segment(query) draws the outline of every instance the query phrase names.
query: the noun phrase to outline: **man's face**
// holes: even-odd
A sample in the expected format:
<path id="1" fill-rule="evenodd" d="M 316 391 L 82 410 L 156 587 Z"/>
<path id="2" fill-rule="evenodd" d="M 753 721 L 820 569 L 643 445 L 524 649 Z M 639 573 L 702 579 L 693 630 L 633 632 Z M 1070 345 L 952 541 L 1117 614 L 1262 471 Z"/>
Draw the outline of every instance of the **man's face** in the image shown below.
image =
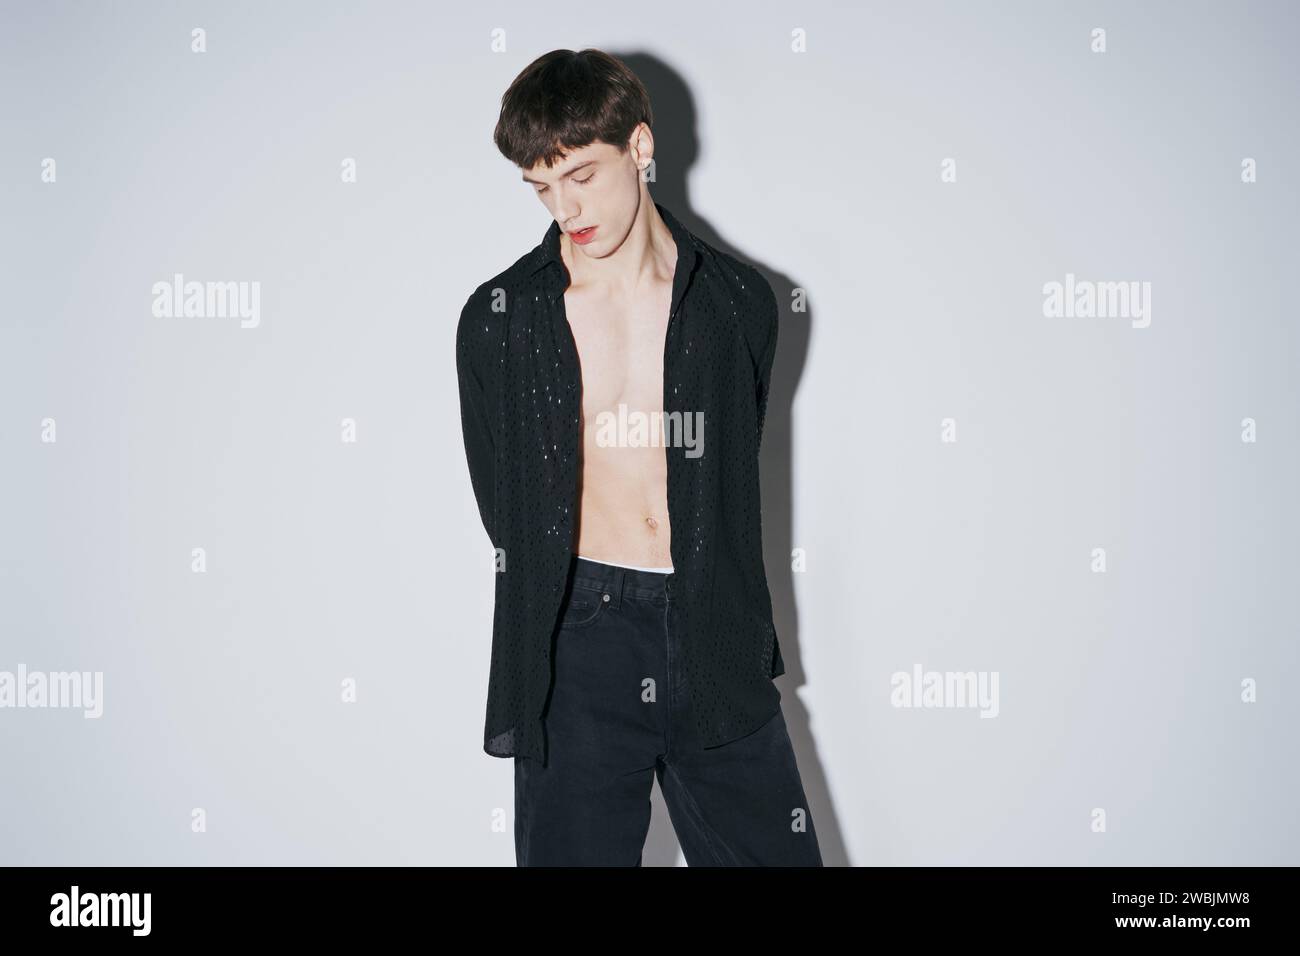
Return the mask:
<path id="1" fill-rule="evenodd" d="M 620 152 L 615 146 L 605 143 L 594 143 L 571 151 L 548 170 L 542 162 L 524 173 L 523 177 L 563 230 L 569 234 L 574 248 L 593 258 L 602 258 L 617 249 L 630 231 L 639 205 L 640 177 L 632 149 Z"/>

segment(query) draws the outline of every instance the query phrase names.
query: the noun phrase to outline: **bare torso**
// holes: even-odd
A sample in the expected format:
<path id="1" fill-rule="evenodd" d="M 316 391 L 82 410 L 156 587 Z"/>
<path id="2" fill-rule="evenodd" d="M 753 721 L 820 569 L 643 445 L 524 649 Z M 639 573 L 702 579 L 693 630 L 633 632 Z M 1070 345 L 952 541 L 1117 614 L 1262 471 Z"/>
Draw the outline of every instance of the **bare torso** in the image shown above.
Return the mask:
<path id="1" fill-rule="evenodd" d="M 571 285 L 565 293 L 565 308 L 579 356 L 583 391 L 580 497 L 576 551 L 584 557 L 619 564 L 658 568 L 671 566 L 669 514 L 667 508 L 667 465 L 661 421 L 663 406 L 663 356 L 671 302 L 673 263 L 668 263 L 667 275 L 656 275 L 635 295 L 620 297 L 600 289 Z M 640 413 L 658 437 L 641 442 L 634 428 L 618 429 L 619 403 L 626 406 L 623 415 L 630 427 Z M 629 439 L 609 444 L 609 438 L 621 435 Z"/>

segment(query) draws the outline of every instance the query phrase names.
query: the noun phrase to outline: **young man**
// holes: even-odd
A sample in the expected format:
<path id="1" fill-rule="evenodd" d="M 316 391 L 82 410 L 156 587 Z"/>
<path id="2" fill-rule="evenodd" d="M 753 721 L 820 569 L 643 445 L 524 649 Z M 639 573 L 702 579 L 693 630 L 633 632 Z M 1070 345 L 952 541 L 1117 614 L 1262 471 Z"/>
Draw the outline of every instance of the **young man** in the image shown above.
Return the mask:
<path id="1" fill-rule="evenodd" d="M 707 245 L 650 197 L 644 175 L 655 151 L 648 94 L 625 64 L 599 50 L 553 50 L 525 68 L 505 93 L 494 141 L 554 219 L 540 244 L 472 293 L 461 312 L 456 342 L 463 433 L 471 480 L 483 524 L 497 552 L 494 625 L 484 750 L 515 761 L 515 838 L 518 865 L 640 865 L 651 814 L 650 792 L 656 774 L 688 865 L 821 865 L 818 843 L 773 679 L 784 671 L 762 559 L 758 457 L 777 332 L 777 304 L 771 287 L 754 268 Z"/>

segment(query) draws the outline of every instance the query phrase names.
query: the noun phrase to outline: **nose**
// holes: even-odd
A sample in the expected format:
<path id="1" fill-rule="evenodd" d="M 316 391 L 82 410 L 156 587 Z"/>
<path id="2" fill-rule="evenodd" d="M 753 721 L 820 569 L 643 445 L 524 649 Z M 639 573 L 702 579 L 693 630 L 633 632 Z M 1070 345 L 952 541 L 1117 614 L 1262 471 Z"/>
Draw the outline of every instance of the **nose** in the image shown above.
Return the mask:
<path id="1" fill-rule="evenodd" d="M 561 198 L 557 202 L 554 212 L 554 216 L 567 231 L 570 223 L 578 220 L 578 214 L 576 204 L 565 199 Z"/>

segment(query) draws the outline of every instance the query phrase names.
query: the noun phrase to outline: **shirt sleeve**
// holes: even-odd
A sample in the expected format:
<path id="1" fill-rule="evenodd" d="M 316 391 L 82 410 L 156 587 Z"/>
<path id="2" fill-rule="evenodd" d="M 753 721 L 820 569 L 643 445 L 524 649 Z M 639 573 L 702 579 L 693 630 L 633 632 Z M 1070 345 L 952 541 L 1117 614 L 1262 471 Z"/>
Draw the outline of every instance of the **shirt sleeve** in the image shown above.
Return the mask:
<path id="1" fill-rule="evenodd" d="M 770 388 L 770 382 L 778 336 L 779 320 L 779 310 L 776 297 L 768 283 L 764 282 L 767 292 L 763 299 L 764 303 L 766 337 L 765 344 L 761 350 L 756 368 L 757 428 L 758 447 L 761 448 L 765 417 Z"/>
<path id="2" fill-rule="evenodd" d="M 477 289 L 463 307 L 457 328 L 455 345 L 461 421 L 465 452 L 473 490 L 483 525 L 494 546 L 499 546 L 495 524 L 495 440 L 493 429 L 497 394 L 493 374 L 497 366 L 492 348 L 495 315 L 490 312 L 490 298 Z"/>

